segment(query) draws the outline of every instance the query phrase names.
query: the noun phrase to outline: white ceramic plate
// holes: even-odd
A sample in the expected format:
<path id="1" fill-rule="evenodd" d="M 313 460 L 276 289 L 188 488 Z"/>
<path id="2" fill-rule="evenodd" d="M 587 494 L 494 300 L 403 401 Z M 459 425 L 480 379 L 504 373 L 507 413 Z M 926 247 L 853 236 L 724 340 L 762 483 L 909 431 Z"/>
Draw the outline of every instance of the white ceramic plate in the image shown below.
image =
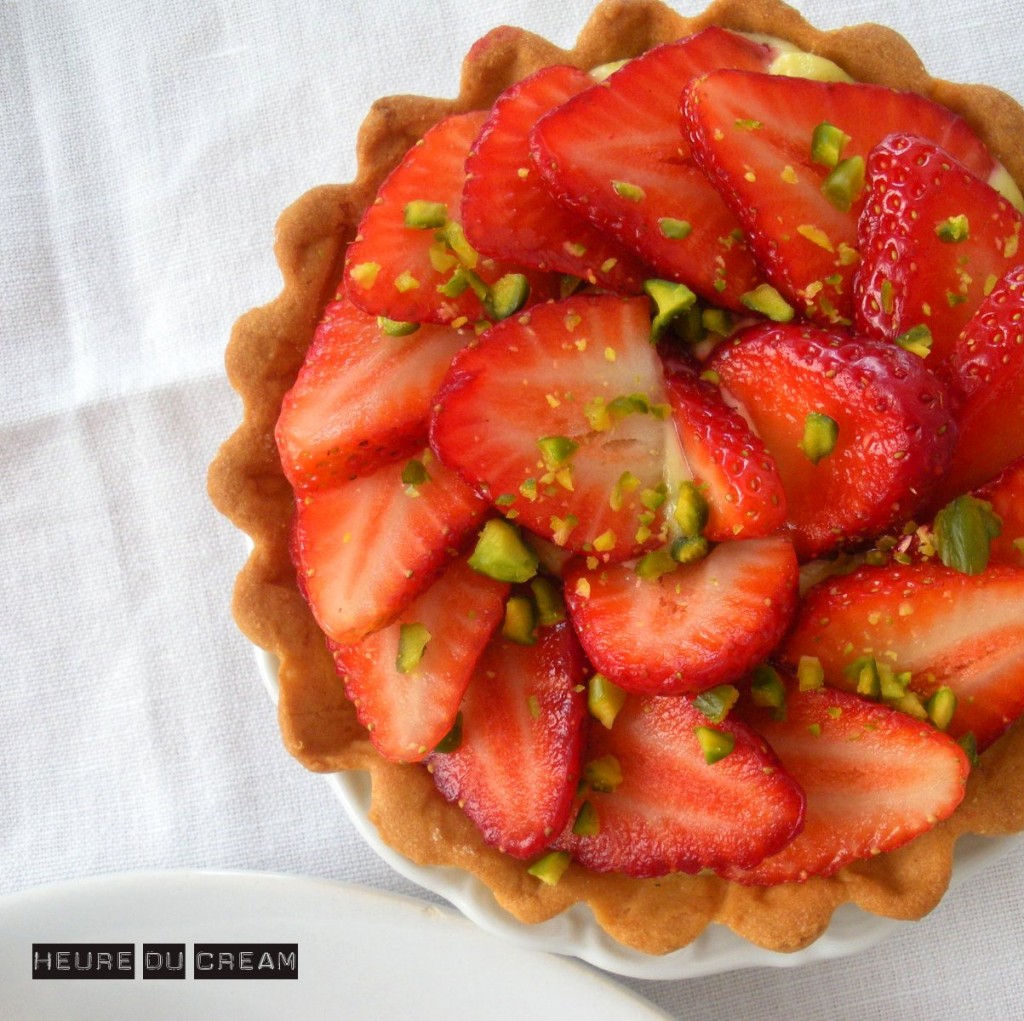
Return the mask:
<path id="1" fill-rule="evenodd" d="M 155 872 L 99 877 L 32 889 L 0 899 L 0 1016 L 6 1021 L 67 1021 L 207 1018 L 228 1021 L 291 1017 L 449 1021 L 455 1018 L 486 1018 L 490 1021 L 517 1021 L 529 1017 L 586 1017 L 590 1021 L 658 1021 L 666 1016 L 624 987 L 563 956 L 544 955 L 494 939 L 453 911 L 403 897 L 329 881 L 247 873 Z M 297 943 L 297 979 L 196 981 L 191 957 L 194 943 Z M 137 977 L 120 981 L 31 979 L 32 943 L 134 943 Z M 180 980 L 141 979 L 143 943 L 186 943 L 187 978 Z"/>
<path id="2" fill-rule="evenodd" d="M 377 854 L 403 876 L 449 901 L 480 927 L 517 945 L 576 957 L 612 973 L 643 979 L 680 979 L 711 975 L 751 967 L 789 967 L 852 955 L 881 942 L 905 923 L 870 914 L 852 905 L 842 905 L 834 914 L 827 931 L 809 947 L 792 954 L 775 953 L 753 945 L 721 925 L 711 925 L 691 944 L 671 954 L 655 957 L 623 947 L 598 926 L 589 909 L 581 904 L 548 921 L 537 925 L 522 924 L 500 907 L 487 887 L 470 874 L 454 868 L 426 867 L 413 863 L 383 842 L 369 818 L 371 792 L 369 774 L 354 771 L 329 775 L 327 779 L 356 828 Z M 957 842 L 952 886 L 956 886 L 1016 846 L 1024 835 L 1000 838 L 964 837 Z M 278 666 L 276 658 L 257 648 L 261 676 L 275 702 L 278 694 Z"/>

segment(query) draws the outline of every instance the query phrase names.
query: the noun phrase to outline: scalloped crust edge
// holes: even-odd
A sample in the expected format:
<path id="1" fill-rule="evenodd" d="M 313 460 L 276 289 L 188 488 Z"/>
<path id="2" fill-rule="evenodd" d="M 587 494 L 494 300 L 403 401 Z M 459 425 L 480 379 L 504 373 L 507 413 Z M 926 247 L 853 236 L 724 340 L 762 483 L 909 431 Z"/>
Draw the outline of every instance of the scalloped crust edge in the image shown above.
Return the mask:
<path id="1" fill-rule="evenodd" d="M 1024 830 L 1024 791 L 1014 779 L 1024 773 L 1024 727 L 1017 725 L 987 752 L 970 779 L 965 800 L 949 820 L 897 851 L 849 866 L 832 877 L 765 889 L 744 887 L 709 876 L 673 875 L 651 881 L 592 874 L 573 864 L 557 886 L 544 886 L 526 874 L 523 864 L 486 846 L 462 812 L 439 798 L 425 769 L 388 764 L 375 753 L 339 683 L 320 632 L 297 588 L 287 540 L 293 511 L 292 492 L 280 471 L 273 432 L 282 398 L 294 379 L 323 308 L 337 290 L 346 247 L 382 179 L 426 129 L 447 113 L 488 107 L 504 88 L 542 66 L 560 61 L 584 68 L 629 56 L 711 25 L 778 36 L 836 61 L 857 79 L 920 92 L 957 111 L 968 120 L 1018 182 L 1024 181 L 1024 110 L 1010 97 L 987 86 L 962 86 L 929 77 L 911 46 L 893 30 L 869 24 L 822 33 L 780 0 L 718 0 L 699 16 L 683 17 L 656 0 L 603 0 L 592 13 L 572 50 L 564 51 L 528 31 L 509 27 L 494 29 L 472 47 L 463 64 L 459 95 L 452 100 L 407 96 L 383 98 L 373 105 L 358 135 L 358 174 L 354 183 L 313 188 L 284 211 L 277 226 L 275 252 L 284 281 L 277 299 L 244 315 L 234 327 L 226 353 L 227 376 L 244 403 L 243 422 L 220 450 L 209 471 L 208 486 L 213 504 L 253 541 L 253 550 L 237 579 L 231 610 L 243 634 L 281 660 L 279 718 L 285 748 L 313 771 L 367 770 L 372 778 L 371 818 L 386 843 L 418 865 L 456 866 L 471 873 L 492 890 L 500 906 L 524 923 L 543 922 L 581 901 L 589 905 L 598 924 L 621 944 L 649 954 L 664 954 L 689 944 L 712 922 L 723 924 L 756 945 L 780 952 L 802 949 L 823 933 L 838 905 L 852 902 L 870 913 L 903 919 L 919 919 L 939 902 L 949 883 L 955 841 L 961 834 L 1001 835 Z"/>

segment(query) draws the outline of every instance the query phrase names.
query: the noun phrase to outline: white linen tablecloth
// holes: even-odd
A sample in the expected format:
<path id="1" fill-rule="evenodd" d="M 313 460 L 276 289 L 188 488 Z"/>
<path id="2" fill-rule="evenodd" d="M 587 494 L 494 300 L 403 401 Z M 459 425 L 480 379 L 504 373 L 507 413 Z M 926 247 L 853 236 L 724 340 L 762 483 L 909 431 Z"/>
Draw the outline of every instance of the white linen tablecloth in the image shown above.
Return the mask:
<path id="1" fill-rule="evenodd" d="M 590 10 L 589 0 L 445 0 L 413 5 L 391 0 L 220 0 L 205 4 L 119 0 L 3 0 L 0 4 L 0 471 L 4 489 L 0 512 L 0 894 L 78 876 L 148 868 L 239 868 L 331 877 L 432 899 L 378 861 L 346 819 L 323 780 L 305 772 L 283 751 L 251 651 L 229 618 L 228 599 L 245 544 L 205 499 L 205 467 L 238 420 L 239 406 L 222 373 L 222 356 L 231 323 L 242 311 L 273 298 L 279 284 L 271 250 L 275 217 L 311 185 L 351 178 L 355 130 L 373 99 L 390 93 L 455 94 L 461 57 L 481 34 L 502 23 L 517 24 L 569 46 Z M 730 1021 L 837 1018 L 931 1020 L 974 1015 L 1024 1017 L 1024 971 L 1021 966 L 1024 847 L 949 896 L 932 915 L 869 952 L 839 962 L 673 982 L 623 980 L 677 1018 Z M 937 76 L 994 84 L 1023 101 L 1021 7 L 1013 0 L 894 5 L 882 0 L 803 0 L 801 11 L 822 28 L 875 19 L 903 31 Z M 694 13 L 697 2 L 677 0 L 680 11 Z"/>

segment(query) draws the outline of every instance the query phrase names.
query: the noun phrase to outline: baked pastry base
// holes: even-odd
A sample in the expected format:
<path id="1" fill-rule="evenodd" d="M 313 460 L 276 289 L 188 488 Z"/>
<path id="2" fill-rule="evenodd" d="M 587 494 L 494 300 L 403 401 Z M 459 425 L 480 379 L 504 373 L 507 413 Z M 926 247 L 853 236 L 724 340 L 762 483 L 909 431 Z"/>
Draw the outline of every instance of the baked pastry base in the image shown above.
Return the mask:
<path id="1" fill-rule="evenodd" d="M 706 875 L 637 880 L 618 875 L 595 875 L 573 864 L 557 886 L 546 886 L 528 875 L 523 864 L 485 845 L 469 819 L 439 796 L 425 768 L 388 763 L 375 752 L 343 691 L 321 633 L 298 590 L 288 547 L 294 495 L 281 470 L 273 435 L 282 398 L 294 380 L 323 309 L 339 288 L 346 246 L 383 178 L 430 126 L 448 113 L 487 108 L 507 86 L 545 65 L 562 62 L 585 68 L 628 57 L 712 25 L 777 36 L 836 61 L 857 80 L 917 91 L 953 109 L 967 119 L 1017 181 L 1024 181 L 1024 111 L 1007 95 L 985 86 L 961 86 L 930 78 L 906 40 L 888 29 L 870 24 L 821 33 L 779 0 L 718 0 L 698 17 L 684 18 L 656 0 L 602 0 L 568 52 L 527 31 L 498 27 L 474 45 L 463 64 L 459 96 L 452 100 L 407 96 L 383 98 L 372 106 L 358 137 L 358 176 L 352 184 L 316 187 L 285 210 L 277 226 L 275 253 L 283 276 L 283 291 L 272 303 L 247 313 L 235 325 L 226 354 L 228 377 L 244 402 L 244 420 L 209 468 L 209 491 L 215 506 L 252 539 L 253 550 L 236 583 L 232 608 L 240 629 L 256 644 L 280 659 L 279 721 L 285 746 L 304 766 L 315 771 L 366 770 L 373 780 L 371 817 L 386 844 L 419 865 L 455 866 L 481 879 L 506 911 L 525 923 L 541 922 L 582 901 L 589 905 L 598 923 L 620 943 L 649 954 L 664 954 L 691 943 L 710 922 L 723 923 L 754 944 L 776 951 L 796 951 L 819 937 L 838 905 L 851 902 L 874 914 L 903 919 L 919 919 L 937 904 L 949 883 L 954 843 L 961 834 L 1002 835 L 1024 828 L 1024 727 L 1016 726 L 985 754 L 970 778 L 965 801 L 951 818 L 900 850 L 848 866 L 833 877 L 763 889 L 745 887 Z"/>

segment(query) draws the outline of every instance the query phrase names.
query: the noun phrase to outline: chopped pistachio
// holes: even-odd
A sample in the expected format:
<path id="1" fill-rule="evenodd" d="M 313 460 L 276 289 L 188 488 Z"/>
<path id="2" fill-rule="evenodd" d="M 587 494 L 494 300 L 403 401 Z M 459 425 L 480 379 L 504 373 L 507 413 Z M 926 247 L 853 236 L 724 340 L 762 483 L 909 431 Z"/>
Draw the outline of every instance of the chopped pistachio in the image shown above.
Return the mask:
<path id="1" fill-rule="evenodd" d="M 563 851 L 550 851 L 528 867 L 527 872 L 547 885 L 556 885 L 567 870 L 571 861 L 570 853 Z"/>
<path id="2" fill-rule="evenodd" d="M 471 270 L 475 270 L 479 261 L 479 255 L 467 240 L 460 224 L 453 219 L 443 224 L 435 236 L 449 247 L 463 267 Z"/>
<path id="3" fill-rule="evenodd" d="M 645 554 L 638 560 L 634 569 L 637 576 L 644 580 L 653 581 L 666 574 L 673 572 L 678 568 L 679 564 L 672 556 L 669 548 L 662 548 Z"/>
<path id="4" fill-rule="evenodd" d="M 837 127 L 827 122 L 822 122 L 816 126 L 812 134 L 811 147 L 811 157 L 814 162 L 830 168 L 836 167 L 839 162 L 843 148 L 850 141 L 850 137 Z"/>
<path id="5" fill-rule="evenodd" d="M 969 238 L 969 222 L 966 215 L 962 214 L 956 216 L 952 216 L 936 225 L 935 232 L 940 241 L 947 243 L 959 243 Z"/>
<path id="6" fill-rule="evenodd" d="M 396 669 L 400 674 L 409 674 L 418 666 L 431 639 L 431 634 L 422 623 L 404 623 L 400 625 Z"/>
<path id="7" fill-rule="evenodd" d="M 573 824 L 572 831 L 576 836 L 596 836 L 600 831 L 600 824 L 596 809 L 590 801 L 584 801 L 581 805 Z"/>
<path id="8" fill-rule="evenodd" d="M 968 495 L 956 498 L 936 514 L 934 530 L 938 554 L 944 565 L 969 575 L 978 574 L 985 570 L 989 559 L 991 541 L 1000 535 L 1002 528 L 1001 518 L 993 512 L 991 503 Z"/>
<path id="9" fill-rule="evenodd" d="M 586 782 L 593 790 L 604 793 L 613 793 L 622 782 L 623 774 L 619 760 L 613 755 L 609 754 L 588 762 L 584 765 L 583 777 Z"/>
<path id="10" fill-rule="evenodd" d="M 419 200 L 413 200 L 406 204 L 403 211 L 403 222 L 406 227 L 418 229 L 436 229 L 444 226 L 447 221 L 447 208 L 444 203 Z"/>
<path id="11" fill-rule="evenodd" d="M 512 595 L 506 602 L 504 619 L 501 632 L 503 637 L 519 645 L 530 646 L 537 643 L 537 613 L 532 599 L 524 595 Z"/>
<path id="12" fill-rule="evenodd" d="M 644 286 L 645 293 L 652 299 L 656 307 L 656 314 L 653 318 L 650 337 L 652 342 L 657 341 L 671 322 L 693 307 L 696 301 L 696 295 L 685 284 L 655 278 L 645 281 Z"/>
<path id="13" fill-rule="evenodd" d="M 373 287 L 376 281 L 377 276 L 381 268 L 380 264 L 375 262 L 364 262 L 352 266 L 349 270 L 349 278 L 360 287 L 364 289 L 369 289 Z"/>
<path id="14" fill-rule="evenodd" d="M 632 202 L 640 202 L 644 200 L 646 195 L 643 189 L 637 185 L 622 181 L 612 180 L 612 187 L 616 194 L 625 199 Z"/>
<path id="15" fill-rule="evenodd" d="M 917 324 L 895 338 L 895 344 L 923 358 L 928 356 L 931 352 L 933 341 L 933 337 L 929 327 L 925 324 Z"/>
<path id="16" fill-rule="evenodd" d="M 525 275 L 517 273 L 507 273 L 491 285 L 485 306 L 492 317 L 497 321 L 507 318 L 521 309 L 528 299 L 530 291 L 529 281 Z"/>
<path id="17" fill-rule="evenodd" d="M 834 451 L 838 436 L 838 424 L 830 416 L 817 412 L 809 412 L 805 419 L 804 432 L 800 448 L 810 461 L 815 465 Z"/>
<path id="18" fill-rule="evenodd" d="M 390 319 L 383 316 L 377 316 L 378 327 L 385 336 L 398 337 L 410 335 L 415 332 L 420 328 L 420 324 L 413 322 L 404 322 Z"/>
<path id="19" fill-rule="evenodd" d="M 430 481 L 430 476 L 423 462 L 417 459 L 410 459 L 403 468 L 401 475 L 401 480 L 404 485 L 409 486 L 415 486 L 423 484 Z"/>
<path id="20" fill-rule="evenodd" d="M 578 444 L 564 436 L 547 436 L 537 440 L 545 468 L 549 471 L 553 472 L 565 467 L 578 448 Z"/>
<path id="21" fill-rule="evenodd" d="M 515 526 L 499 517 L 486 522 L 480 534 L 474 550 L 468 561 L 470 567 L 479 572 L 500 581 L 515 582 L 527 582 L 536 575 L 538 566 L 537 556 L 526 544 Z"/>
<path id="22" fill-rule="evenodd" d="M 712 765 L 726 757 L 733 751 L 735 744 L 735 735 L 705 726 L 696 726 L 694 731 L 707 764 Z"/>
<path id="23" fill-rule="evenodd" d="M 776 322 L 789 322 L 796 312 L 775 288 L 768 284 L 761 284 L 752 291 L 742 294 L 739 299 L 744 306 Z"/>
<path id="24" fill-rule="evenodd" d="M 776 670 L 767 664 L 763 664 L 755 669 L 750 689 L 751 696 L 755 705 L 767 708 L 772 708 L 780 712 L 784 711 L 786 699 L 785 687 L 780 676 Z"/>
<path id="25" fill-rule="evenodd" d="M 538 575 L 530 580 L 530 587 L 537 610 L 539 625 L 547 627 L 561 622 L 566 619 L 566 607 L 560 588 L 550 579 L 542 575 Z"/>
<path id="26" fill-rule="evenodd" d="M 929 718 L 938 729 L 944 731 L 949 727 L 957 706 L 957 698 L 953 690 L 947 686 L 942 686 L 936 690 L 928 700 L 925 705 Z"/>
<path id="27" fill-rule="evenodd" d="M 404 293 L 420 288 L 420 281 L 409 271 L 403 271 L 394 281 L 394 287 L 400 293 Z"/>
<path id="28" fill-rule="evenodd" d="M 720 723 L 724 720 L 739 697 L 739 690 L 731 684 L 722 684 L 703 691 L 694 698 L 693 705 L 698 710 L 713 723 Z"/>
<path id="29" fill-rule="evenodd" d="M 694 537 L 701 536 L 708 522 L 709 506 L 699 486 L 692 480 L 685 480 L 680 483 L 673 513 L 673 520 L 684 536 Z"/>
<path id="30" fill-rule="evenodd" d="M 702 536 L 693 536 L 686 535 L 676 537 L 672 542 L 669 548 L 670 557 L 679 564 L 686 564 L 693 563 L 707 556 L 710 548 L 707 539 Z"/>
<path id="31" fill-rule="evenodd" d="M 673 240 L 681 240 L 686 238 L 692 232 L 692 226 L 688 221 L 665 217 L 659 219 L 658 223 L 660 232 L 665 238 Z"/>
<path id="32" fill-rule="evenodd" d="M 462 714 L 460 710 L 456 715 L 453 725 L 445 736 L 436 746 L 435 751 L 443 754 L 447 754 L 456 750 L 460 747 L 462 742 L 463 720 Z"/>
<path id="33" fill-rule="evenodd" d="M 804 655 L 798 660 L 797 675 L 799 690 L 804 691 L 820 689 L 824 684 L 824 670 L 818 657 Z"/>
<path id="34" fill-rule="evenodd" d="M 615 719 L 625 702 L 627 696 L 625 691 L 601 673 L 595 673 L 588 682 L 588 693 L 587 702 L 589 712 L 607 729 L 611 729 Z"/>
<path id="35" fill-rule="evenodd" d="M 848 212 L 859 197 L 864 187 L 865 175 L 865 161 L 860 155 L 840 160 L 823 182 L 821 190 L 832 205 L 843 212 Z"/>

